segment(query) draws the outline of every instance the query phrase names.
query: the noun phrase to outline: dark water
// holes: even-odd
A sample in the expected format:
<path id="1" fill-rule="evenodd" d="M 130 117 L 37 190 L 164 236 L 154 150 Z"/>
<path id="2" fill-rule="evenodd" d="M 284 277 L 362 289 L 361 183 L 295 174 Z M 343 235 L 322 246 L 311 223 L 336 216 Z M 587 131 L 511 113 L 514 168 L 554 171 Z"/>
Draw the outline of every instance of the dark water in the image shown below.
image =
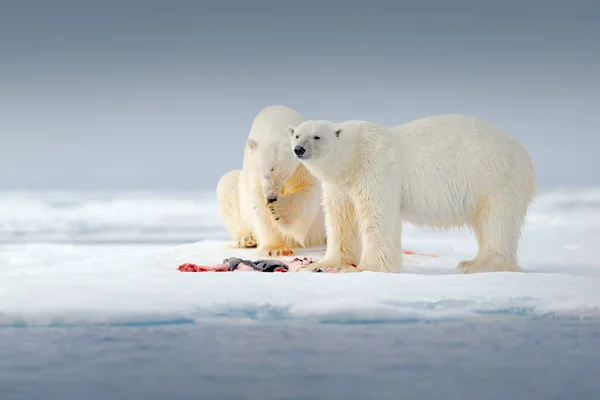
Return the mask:
<path id="1" fill-rule="evenodd" d="M 0 399 L 62 399 L 253 399 L 260 400 L 283 399 L 396 399 L 495 400 L 600 399 L 600 321 L 531 320 L 518 319 L 468 323 L 340 325 L 249 324 L 200 324 L 136 327 L 90 328 L 0 328 Z"/>

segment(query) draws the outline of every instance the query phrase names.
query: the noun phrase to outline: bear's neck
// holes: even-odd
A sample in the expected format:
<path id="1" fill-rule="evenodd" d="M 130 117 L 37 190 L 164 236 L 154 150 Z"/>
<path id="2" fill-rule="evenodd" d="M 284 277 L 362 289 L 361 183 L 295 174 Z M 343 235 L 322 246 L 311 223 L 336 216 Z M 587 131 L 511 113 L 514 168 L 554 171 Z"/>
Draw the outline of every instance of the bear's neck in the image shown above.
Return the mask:
<path id="1" fill-rule="evenodd" d="M 317 163 L 309 167 L 309 170 L 320 180 L 332 184 L 341 184 L 348 177 L 348 173 L 353 169 L 356 161 L 359 145 L 353 138 L 343 138 L 344 143 L 340 146 L 333 149 L 326 161 L 319 160 Z"/>
<path id="2" fill-rule="evenodd" d="M 337 160 L 345 160 L 336 165 L 334 179 L 337 184 L 348 185 L 353 186 L 353 182 L 359 177 L 370 170 L 373 162 L 377 163 L 377 153 L 371 137 L 369 137 L 373 131 L 377 132 L 381 129 L 375 125 L 361 121 L 359 128 L 351 137 L 346 137 L 346 142 L 339 149 L 336 154 Z"/>

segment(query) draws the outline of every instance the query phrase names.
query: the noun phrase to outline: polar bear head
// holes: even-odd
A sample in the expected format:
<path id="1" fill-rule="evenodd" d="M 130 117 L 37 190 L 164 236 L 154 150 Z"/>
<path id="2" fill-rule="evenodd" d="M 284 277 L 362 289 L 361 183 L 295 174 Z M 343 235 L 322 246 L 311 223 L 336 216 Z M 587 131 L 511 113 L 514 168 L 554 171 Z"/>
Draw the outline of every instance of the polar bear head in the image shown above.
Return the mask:
<path id="1" fill-rule="evenodd" d="M 284 184 L 294 173 L 298 167 L 299 163 L 289 146 L 289 142 L 287 138 L 262 141 L 250 138 L 248 141 L 248 147 L 252 154 L 252 161 L 255 171 L 258 176 L 266 201 L 270 203 L 276 201 Z"/>
<path id="2" fill-rule="evenodd" d="M 304 161 L 317 161 L 328 157 L 338 144 L 334 143 L 340 138 L 342 128 L 331 122 L 327 121 L 305 121 L 297 127 L 288 126 L 288 132 L 291 138 L 293 152 L 298 159 Z"/>

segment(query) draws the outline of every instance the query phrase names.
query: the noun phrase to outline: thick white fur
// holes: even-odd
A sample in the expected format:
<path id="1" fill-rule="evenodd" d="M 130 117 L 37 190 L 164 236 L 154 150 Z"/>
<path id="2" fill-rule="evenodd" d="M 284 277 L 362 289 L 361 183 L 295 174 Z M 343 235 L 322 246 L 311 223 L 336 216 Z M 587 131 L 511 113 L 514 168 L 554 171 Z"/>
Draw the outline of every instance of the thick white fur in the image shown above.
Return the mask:
<path id="1" fill-rule="evenodd" d="M 285 106 L 268 106 L 259 112 L 252 124 L 245 150 L 242 170 L 231 171 L 222 177 L 217 186 L 217 195 L 220 213 L 227 230 L 235 243 L 235 247 L 258 247 L 258 254 L 274 256 L 292 254 L 292 248 L 322 245 L 326 243 L 324 217 L 321 205 L 321 188 L 319 183 L 296 158 L 289 144 L 287 125 L 299 125 L 305 119 L 302 115 Z M 268 198 L 277 198 L 273 203 L 267 203 Z"/>
<path id="2" fill-rule="evenodd" d="M 534 171 L 528 153 L 519 142 L 488 123 L 473 117 L 449 114 L 427 117 L 394 127 L 383 127 L 364 121 L 331 122 L 327 121 L 306 121 L 296 127 L 288 127 L 293 149 L 300 144 L 306 151 L 301 162 L 322 182 L 327 236 L 327 255 L 313 269 L 338 266 L 358 265 L 358 270 L 389 272 L 402 272 L 401 221 L 417 225 L 447 229 L 468 225 L 472 228 L 478 241 L 478 255 L 472 260 L 461 262 L 458 267 L 465 273 L 492 271 L 519 271 L 517 251 L 525 216 L 536 191 Z"/>

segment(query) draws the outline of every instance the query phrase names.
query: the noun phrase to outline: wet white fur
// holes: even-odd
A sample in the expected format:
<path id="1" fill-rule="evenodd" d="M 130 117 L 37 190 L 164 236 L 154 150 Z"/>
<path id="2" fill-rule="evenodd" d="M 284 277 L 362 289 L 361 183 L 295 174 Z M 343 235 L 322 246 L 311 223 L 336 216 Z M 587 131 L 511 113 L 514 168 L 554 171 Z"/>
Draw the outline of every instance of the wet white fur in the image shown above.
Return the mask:
<path id="1" fill-rule="evenodd" d="M 321 190 L 318 180 L 308 172 L 304 166 L 298 162 L 290 148 L 287 126 L 291 124 L 299 125 L 305 118 L 295 111 L 285 106 L 268 106 L 259 112 L 252 124 L 245 150 L 242 170 L 231 171 L 222 177 L 217 186 L 217 195 L 220 213 L 228 232 L 235 242 L 235 247 L 252 247 L 258 245 L 258 254 L 275 256 L 289 254 L 294 247 L 307 247 L 325 244 L 325 231 L 321 201 Z M 267 202 L 268 197 L 278 197 L 277 201 L 271 204 L 274 212 L 269 209 Z"/>
<path id="2" fill-rule="evenodd" d="M 478 241 L 478 254 L 473 260 L 460 262 L 459 269 L 466 273 L 490 271 L 519 271 L 518 246 L 525 217 L 536 190 L 534 172 L 529 155 L 519 142 L 483 120 L 461 115 L 438 115 L 420 119 L 394 127 L 384 127 L 364 121 L 350 121 L 339 123 L 324 121 L 306 121 L 296 127 L 289 127 L 293 148 L 299 144 L 306 149 L 307 159 L 300 161 L 322 182 L 328 243 L 326 256 L 314 268 L 355 265 L 364 270 L 391 272 L 402 272 L 401 221 L 417 225 L 447 229 L 468 225 L 472 228 Z"/>

